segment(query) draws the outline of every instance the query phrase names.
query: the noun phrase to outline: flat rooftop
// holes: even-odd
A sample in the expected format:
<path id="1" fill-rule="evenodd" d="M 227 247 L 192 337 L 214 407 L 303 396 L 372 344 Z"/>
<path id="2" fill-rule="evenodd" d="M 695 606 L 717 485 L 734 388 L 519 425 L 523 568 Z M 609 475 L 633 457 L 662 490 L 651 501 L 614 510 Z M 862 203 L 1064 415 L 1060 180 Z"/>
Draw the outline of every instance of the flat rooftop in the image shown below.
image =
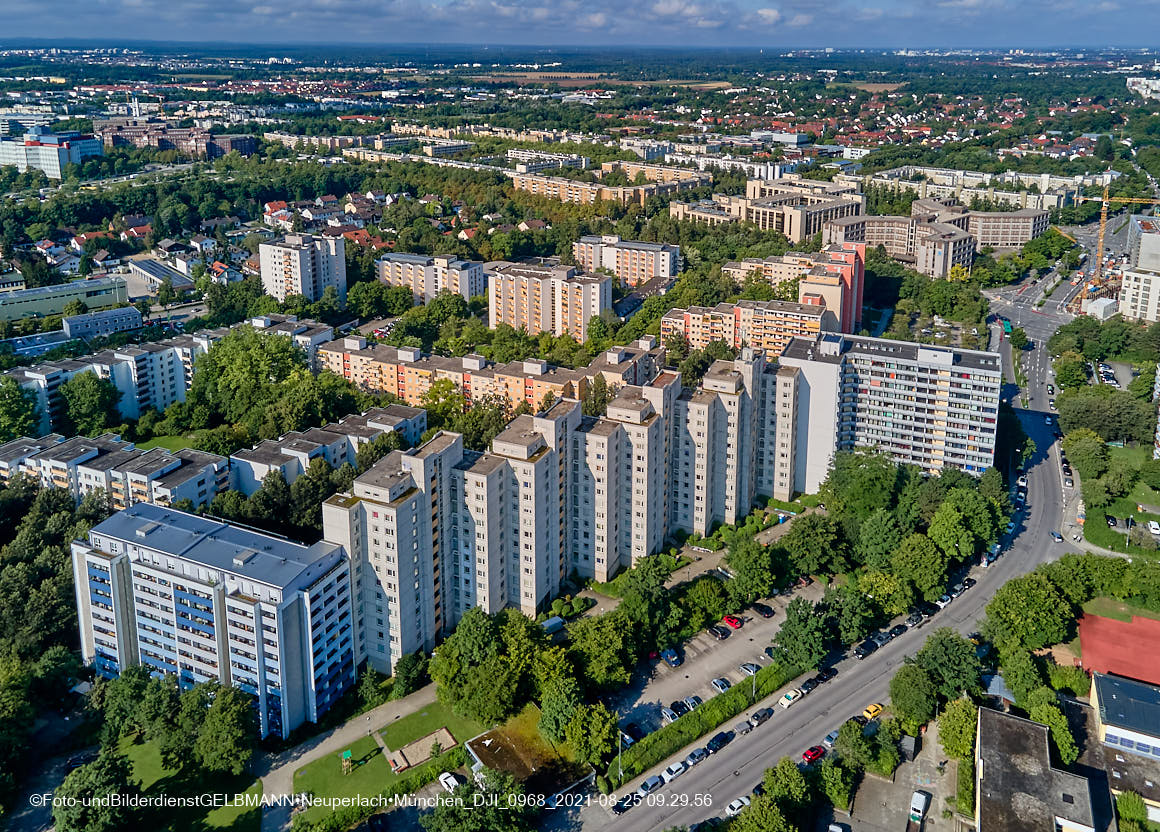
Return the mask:
<path id="1" fill-rule="evenodd" d="M 1160 738 L 1160 687 L 1113 675 L 1096 673 L 1093 678 L 1099 705 L 1099 718 L 1102 723 Z"/>

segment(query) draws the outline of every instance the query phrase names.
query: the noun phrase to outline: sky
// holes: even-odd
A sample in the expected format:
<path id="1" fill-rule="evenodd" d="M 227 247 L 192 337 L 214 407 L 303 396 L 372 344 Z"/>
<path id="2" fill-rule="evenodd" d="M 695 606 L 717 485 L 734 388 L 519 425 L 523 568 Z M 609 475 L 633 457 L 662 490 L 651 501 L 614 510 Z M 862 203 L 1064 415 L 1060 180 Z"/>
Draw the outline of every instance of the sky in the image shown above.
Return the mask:
<path id="1" fill-rule="evenodd" d="M 785 47 L 938 47 L 1160 46 L 1160 0 L 669 0 L 295 0 L 46 0 L 0 0 L 3 38 L 83 38 L 276 44 L 281 43 L 454 43 L 594 46 Z"/>

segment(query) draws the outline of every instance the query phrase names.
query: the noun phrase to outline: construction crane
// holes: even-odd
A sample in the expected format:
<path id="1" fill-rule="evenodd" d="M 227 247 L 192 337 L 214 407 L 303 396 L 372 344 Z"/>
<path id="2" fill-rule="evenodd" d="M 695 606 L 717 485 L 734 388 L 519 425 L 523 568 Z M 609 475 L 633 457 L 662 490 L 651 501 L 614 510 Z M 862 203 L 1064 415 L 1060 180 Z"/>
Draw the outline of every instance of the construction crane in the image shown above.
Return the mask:
<path id="1" fill-rule="evenodd" d="M 1109 207 L 1110 203 L 1125 204 L 1143 204 L 1160 205 L 1160 200 L 1122 197 L 1109 197 L 1109 186 L 1105 185 L 1101 197 L 1075 197 L 1076 202 L 1094 201 L 1098 199 L 1101 203 L 1100 220 L 1094 269 L 1092 275 L 1093 282 L 1097 284 L 1102 276 L 1106 230 Z"/>

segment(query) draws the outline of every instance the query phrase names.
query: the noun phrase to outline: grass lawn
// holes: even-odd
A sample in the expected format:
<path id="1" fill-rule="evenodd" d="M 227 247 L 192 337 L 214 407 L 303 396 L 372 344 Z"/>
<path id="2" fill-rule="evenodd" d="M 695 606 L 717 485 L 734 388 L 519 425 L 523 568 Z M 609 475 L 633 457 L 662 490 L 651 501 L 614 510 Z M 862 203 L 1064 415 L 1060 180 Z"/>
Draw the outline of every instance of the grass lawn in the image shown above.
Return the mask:
<path id="1" fill-rule="evenodd" d="M 137 444 L 138 448 L 147 450 L 152 448 L 159 447 L 172 451 L 177 451 L 186 448 L 192 447 L 193 443 L 192 437 L 182 435 L 178 436 L 170 435 L 159 436 L 145 442 Z"/>
<path id="2" fill-rule="evenodd" d="M 1084 527 L 1084 538 L 1094 544 L 1114 551 L 1150 559 L 1160 559 L 1160 551 L 1149 549 L 1125 542 L 1125 518 L 1132 517 L 1133 521 L 1143 526 L 1150 520 L 1160 521 L 1160 514 L 1142 513 L 1136 511 L 1136 501 L 1129 496 L 1115 500 L 1105 509 L 1089 512 Z M 1107 527 L 1104 514 L 1109 514 L 1117 518 L 1120 523 L 1115 527 Z"/>
<path id="3" fill-rule="evenodd" d="M 223 775 L 201 780 L 163 766 L 156 743 L 134 743 L 131 738 L 122 741 L 120 750 L 130 759 L 134 776 L 145 795 L 192 795 L 204 793 L 238 794 L 243 793 L 261 795 L 263 786 L 250 775 Z M 172 808 L 156 814 L 151 825 L 151 832 L 204 832 L 208 830 L 232 830 L 236 832 L 259 832 L 261 824 L 261 807 L 224 806 L 219 808 L 207 807 Z"/>
<path id="4" fill-rule="evenodd" d="M 1082 605 L 1083 612 L 1129 623 L 1133 616 L 1138 616 L 1155 620 L 1160 620 L 1160 613 L 1139 607 L 1106 596 L 1102 596 L 1093 599 Z"/>
<path id="5" fill-rule="evenodd" d="M 483 732 L 485 727 L 469 719 L 457 716 L 450 708 L 440 703 L 436 702 L 389 725 L 381 731 L 381 737 L 389 749 L 396 750 L 443 727 L 447 728 L 455 739 L 461 744 Z"/>
<path id="6" fill-rule="evenodd" d="M 1113 461 L 1122 460 L 1126 462 L 1132 467 L 1138 469 L 1143 463 L 1152 459 L 1153 449 L 1151 445 L 1140 444 L 1134 447 L 1108 447 L 1109 459 Z M 1126 498 L 1133 503 L 1160 506 L 1160 493 L 1139 480 Z"/>

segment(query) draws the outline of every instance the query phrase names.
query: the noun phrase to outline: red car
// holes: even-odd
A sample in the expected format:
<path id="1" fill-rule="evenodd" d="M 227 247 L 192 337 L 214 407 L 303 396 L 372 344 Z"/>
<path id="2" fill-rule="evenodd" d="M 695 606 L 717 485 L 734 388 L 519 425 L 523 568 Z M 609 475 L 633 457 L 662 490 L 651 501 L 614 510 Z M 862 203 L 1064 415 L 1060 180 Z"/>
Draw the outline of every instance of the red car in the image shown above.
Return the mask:
<path id="1" fill-rule="evenodd" d="M 728 615 L 723 618 L 723 622 L 731 628 L 737 630 L 741 628 L 743 623 L 741 619 L 735 616 Z"/>
<path id="2" fill-rule="evenodd" d="M 823 746 L 815 746 L 810 748 L 802 754 L 802 758 L 805 763 L 811 764 L 821 759 L 825 756 L 826 751 Z"/>

